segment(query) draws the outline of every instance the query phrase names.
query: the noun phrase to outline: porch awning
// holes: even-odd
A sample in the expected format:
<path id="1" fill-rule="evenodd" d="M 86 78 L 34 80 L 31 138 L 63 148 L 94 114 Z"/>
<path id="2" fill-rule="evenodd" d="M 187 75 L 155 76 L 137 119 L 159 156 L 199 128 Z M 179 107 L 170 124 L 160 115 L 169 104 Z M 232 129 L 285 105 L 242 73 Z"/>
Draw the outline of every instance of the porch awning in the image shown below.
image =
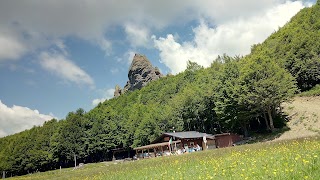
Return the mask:
<path id="1" fill-rule="evenodd" d="M 148 145 L 134 148 L 134 150 L 139 150 L 150 149 L 158 147 L 167 146 L 168 146 L 169 142 L 164 142 L 160 143 L 150 144 Z M 172 144 L 179 143 L 182 141 L 180 140 L 176 140 L 178 141 L 172 141 Z"/>

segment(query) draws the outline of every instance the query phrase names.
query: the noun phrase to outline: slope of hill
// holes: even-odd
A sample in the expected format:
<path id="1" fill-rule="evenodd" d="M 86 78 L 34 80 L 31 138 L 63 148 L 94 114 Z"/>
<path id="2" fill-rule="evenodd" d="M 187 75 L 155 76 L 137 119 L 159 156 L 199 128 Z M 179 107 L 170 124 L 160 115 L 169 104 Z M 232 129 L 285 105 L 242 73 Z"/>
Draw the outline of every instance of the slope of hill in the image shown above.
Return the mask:
<path id="1" fill-rule="evenodd" d="M 29 179 L 38 180 L 47 179 L 45 180 L 68 179 L 88 179 L 93 180 L 106 179 L 110 180 L 145 179 L 182 179 L 186 180 L 201 179 L 237 180 L 240 179 L 275 179 L 279 180 L 298 179 L 310 179 L 315 180 L 320 179 L 320 138 L 312 138 L 310 139 L 304 139 L 288 141 L 260 143 L 205 151 L 172 156 L 153 158 L 135 161 L 93 163 L 85 165 L 75 170 L 71 168 L 31 174 L 19 177 L 15 177 L 12 179 L 22 180 Z"/>
<path id="2" fill-rule="evenodd" d="M 290 116 L 289 122 L 287 124 L 290 130 L 289 130 L 285 132 L 278 138 L 275 140 L 281 140 L 298 138 L 311 136 L 320 135 L 320 96 L 316 96 L 314 97 L 295 97 L 293 101 L 291 102 L 285 103 L 283 104 L 284 110 L 284 112 Z"/>
<path id="3" fill-rule="evenodd" d="M 267 38 L 262 44 L 254 45 L 250 56 L 254 58 L 261 57 L 269 57 L 274 59 L 284 66 L 296 79 L 298 87 L 302 90 L 307 90 L 320 83 L 320 17 L 320 1 L 317 1 L 316 5 L 310 8 L 304 8 L 298 13 L 284 26 Z"/>

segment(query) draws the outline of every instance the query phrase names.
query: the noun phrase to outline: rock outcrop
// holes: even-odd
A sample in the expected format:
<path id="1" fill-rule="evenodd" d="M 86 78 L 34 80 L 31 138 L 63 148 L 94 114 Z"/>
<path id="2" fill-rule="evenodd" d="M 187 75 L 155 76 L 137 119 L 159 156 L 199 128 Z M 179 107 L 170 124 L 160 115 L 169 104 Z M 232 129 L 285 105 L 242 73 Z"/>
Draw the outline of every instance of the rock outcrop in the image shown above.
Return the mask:
<path id="1" fill-rule="evenodd" d="M 122 93 L 122 91 L 120 87 L 118 86 L 120 85 L 116 85 L 114 95 L 114 97 L 117 97 L 121 95 Z"/>
<path id="2" fill-rule="evenodd" d="M 146 56 L 138 54 L 135 54 L 131 65 L 128 74 L 129 81 L 128 79 L 127 83 L 124 88 L 124 91 L 133 91 L 137 89 L 140 89 L 145 86 L 150 82 L 158 79 L 163 76 L 162 75 L 157 67 L 153 67 L 149 60 L 148 60 Z"/>
<path id="3" fill-rule="evenodd" d="M 127 91 L 133 91 L 137 89 L 140 89 L 145 86 L 150 82 L 158 79 L 162 77 L 163 76 L 157 67 L 153 67 L 149 60 L 148 60 L 146 56 L 138 54 L 135 54 L 131 65 L 128 74 L 128 79 L 129 79 L 124 87 L 125 88 L 121 90 L 119 86 L 116 86 L 114 96 L 116 97 L 126 92 Z"/>

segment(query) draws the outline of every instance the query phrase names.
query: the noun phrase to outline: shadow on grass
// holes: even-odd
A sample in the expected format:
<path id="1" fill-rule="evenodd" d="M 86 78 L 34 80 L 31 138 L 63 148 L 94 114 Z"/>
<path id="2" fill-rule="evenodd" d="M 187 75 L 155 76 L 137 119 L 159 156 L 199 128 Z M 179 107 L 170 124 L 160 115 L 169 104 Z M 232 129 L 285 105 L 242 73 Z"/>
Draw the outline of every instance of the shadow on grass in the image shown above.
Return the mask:
<path id="1" fill-rule="evenodd" d="M 262 142 L 271 141 L 278 138 L 285 132 L 290 130 L 290 128 L 286 126 L 285 126 L 281 128 L 277 128 L 273 131 L 275 132 L 269 132 L 267 131 L 258 133 L 254 133 L 253 132 L 252 137 L 255 137 L 255 139 L 249 142 L 251 143 L 249 144 L 253 143 Z"/>
<path id="2" fill-rule="evenodd" d="M 253 140 L 248 143 L 251 143 L 262 142 L 271 141 L 280 137 L 285 132 L 290 130 L 286 123 L 287 122 L 291 120 L 291 117 L 283 113 L 282 113 L 278 115 L 274 118 L 274 120 L 275 130 L 272 132 L 264 129 L 257 132 L 254 132 L 250 135 L 255 138 Z"/>

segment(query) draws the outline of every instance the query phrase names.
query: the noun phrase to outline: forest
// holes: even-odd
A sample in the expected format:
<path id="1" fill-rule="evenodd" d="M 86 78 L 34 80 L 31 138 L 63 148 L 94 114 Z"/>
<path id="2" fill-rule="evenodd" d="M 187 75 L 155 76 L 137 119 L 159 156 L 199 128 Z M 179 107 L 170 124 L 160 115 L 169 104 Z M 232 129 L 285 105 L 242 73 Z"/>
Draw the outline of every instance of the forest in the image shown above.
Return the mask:
<path id="1" fill-rule="evenodd" d="M 151 83 L 140 90 L 129 92 L 101 103 L 87 113 L 81 108 L 69 113 L 62 121 L 53 119 L 31 129 L 6 137 L 0 138 L 0 171 L 6 171 L 14 176 L 39 171 L 44 171 L 74 165 L 74 154 L 80 162 L 89 163 L 110 160 L 111 156 L 111 150 L 115 148 L 123 148 L 128 149 L 150 143 L 163 132 L 172 131 L 189 131 L 193 130 L 213 134 L 227 132 L 233 132 L 248 136 L 253 132 L 271 132 L 284 125 L 280 104 L 289 100 L 296 94 L 310 89 L 320 83 L 320 0 L 315 5 L 309 8 L 304 8 L 283 27 L 273 33 L 261 44 L 253 45 L 249 55 L 242 57 L 231 57 L 225 54 L 212 61 L 211 67 L 205 68 L 189 60 L 186 71 L 176 75 L 169 75 Z"/>

